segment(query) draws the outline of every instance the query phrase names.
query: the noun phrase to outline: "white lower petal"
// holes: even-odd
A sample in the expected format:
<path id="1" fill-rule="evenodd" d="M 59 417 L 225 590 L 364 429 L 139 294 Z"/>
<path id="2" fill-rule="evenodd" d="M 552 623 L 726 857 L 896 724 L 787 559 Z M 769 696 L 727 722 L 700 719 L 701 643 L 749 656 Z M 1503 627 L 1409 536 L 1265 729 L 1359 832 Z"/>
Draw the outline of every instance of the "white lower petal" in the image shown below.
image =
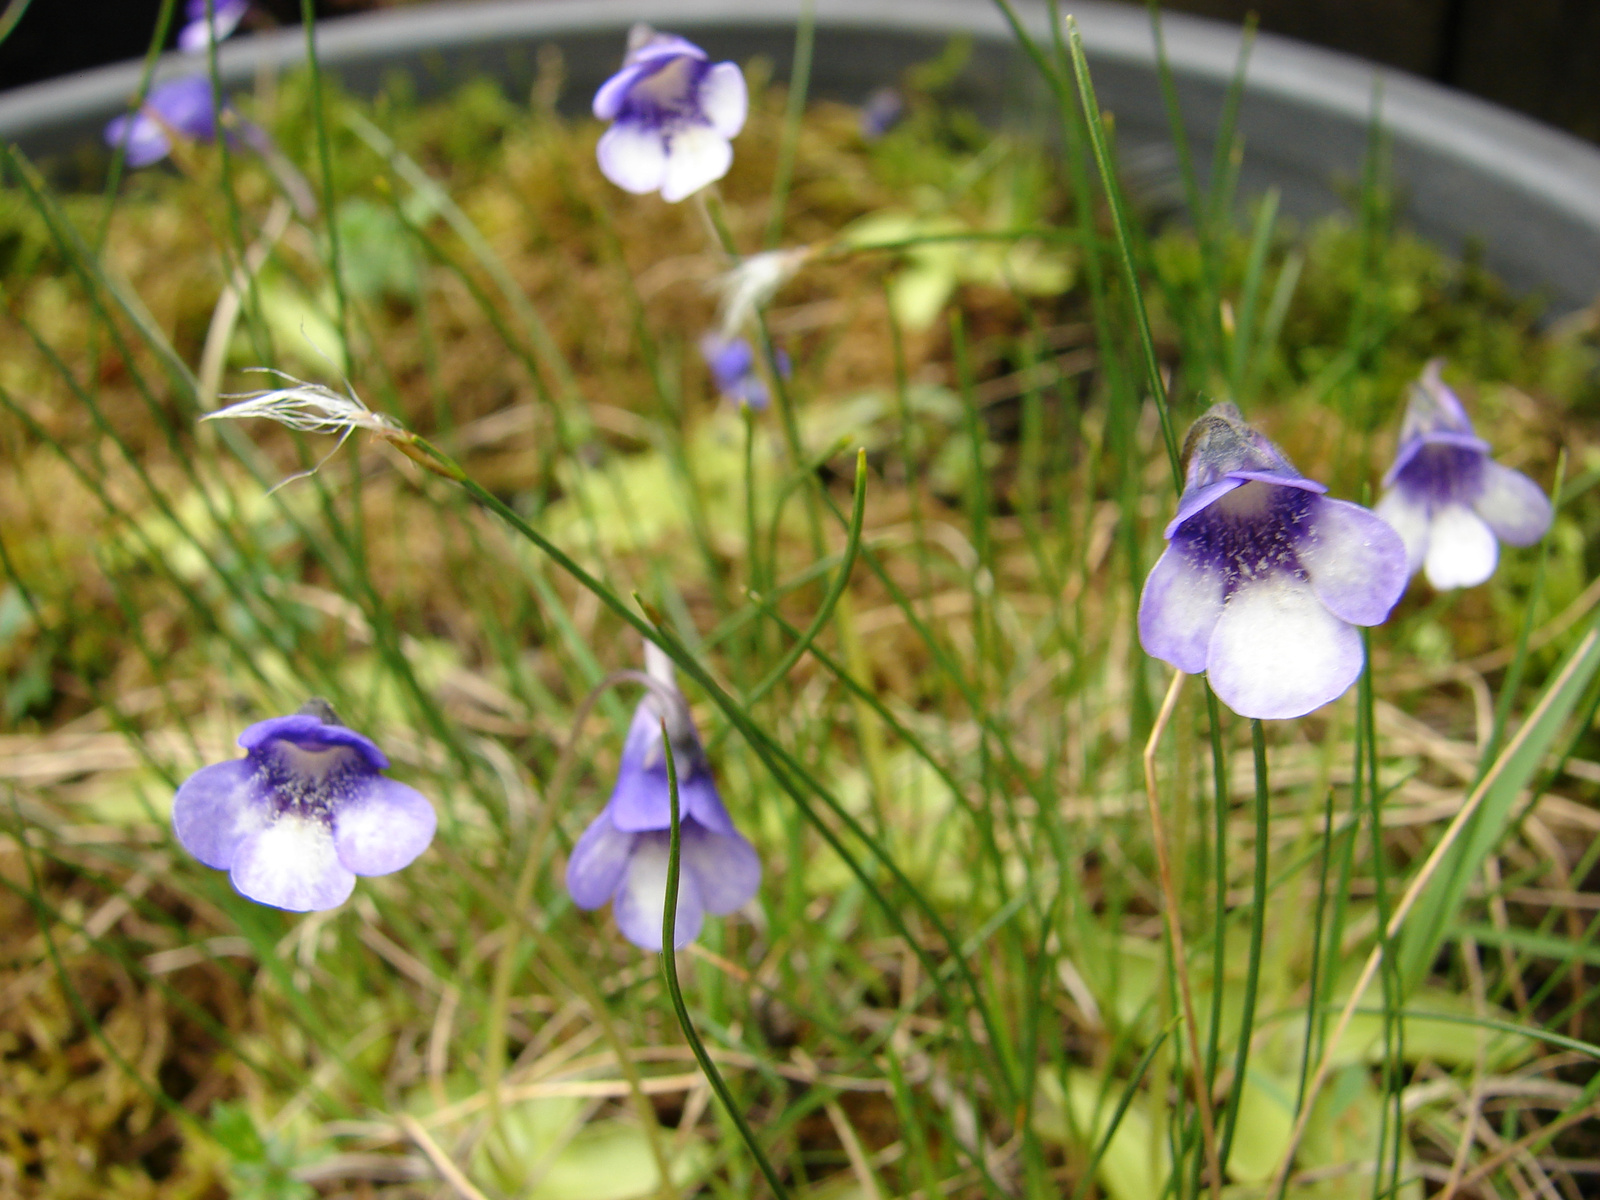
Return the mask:
<path id="1" fill-rule="evenodd" d="M 1146 652 L 1186 673 L 1196 674 L 1206 669 L 1207 650 L 1214 628 L 1223 608 L 1224 578 L 1222 570 L 1197 565 L 1179 545 L 1170 545 L 1151 570 L 1141 594 L 1138 616 L 1139 639 Z"/>
<path id="2" fill-rule="evenodd" d="M 1425 563 L 1426 576 L 1433 587 L 1443 589 L 1476 586 L 1491 577 L 1497 563 L 1498 547 L 1494 532 L 1476 513 L 1462 506 L 1451 504 L 1440 508 L 1433 514 Z"/>
<path id="3" fill-rule="evenodd" d="M 1358 678 L 1364 659 L 1360 637 L 1354 627 L 1330 613 L 1308 584 L 1284 574 L 1246 584 L 1229 598 L 1211 636 L 1207 659 L 1207 678 L 1218 697 L 1240 716 L 1263 719 L 1287 719 L 1304 715 L 1341 695 Z"/>
<path id="4" fill-rule="evenodd" d="M 732 138 L 740 132 L 746 120 L 748 109 L 748 94 L 745 80 L 739 67 L 730 61 L 710 67 L 700 83 L 697 99 L 702 113 L 715 131 L 725 138 Z"/>
<path id="5" fill-rule="evenodd" d="M 1553 515 L 1550 500 L 1534 481 L 1521 473 L 1489 460 L 1484 465 L 1483 490 L 1472 507 L 1501 541 L 1514 546 L 1528 546 L 1539 540 L 1549 528 Z"/>
<path id="6" fill-rule="evenodd" d="M 331 829 L 320 819 L 284 816 L 244 841 L 239 847 L 229 876 L 237 890 L 252 901 L 292 911 L 317 911 L 336 907 L 350 897 L 356 876 L 341 864 L 336 853 Z"/>
<path id="7" fill-rule="evenodd" d="M 631 193 L 644 194 L 661 189 L 667 173 L 667 152 L 662 132 L 620 120 L 603 134 L 597 146 L 597 159 L 602 172 L 611 182 Z"/>
<path id="8" fill-rule="evenodd" d="M 1320 601 L 1338 618 L 1356 625 L 1374 625 L 1383 622 L 1403 593 L 1409 576 L 1407 549 L 1398 533 L 1378 515 L 1356 504 L 1321 497 L 1314 504 L 1311 524 L 1298 549 L 1298 556 Z"/>
<path id="9" fill-rule="evenodd" d="M 646 950 L 661 950 L 668 864 L 668 846 L 666 838 L 646 835 L 637 843 L 624 880 L 615 897 L 613 912 L 619 928 L 630 941 Z M 680 869 L 679 891 L 674 930 L 674 945 L 681 948 L 694 940 L 702 928 L 704 912 L 692 874 Z"/>
<path id="10" fill-rule="evenodd" d="M 1422 567 L 1428 544 L 1429 516 L 1426 506 L 1409 501 L 1397 490 L 1391 490 L 1383 495 L 1373 511 L 1399 535 L 1406 548 L 1409 574 L 1415 574 Z"/>
<path id="11" fill-rule="evenodd" d="M 732 149 L 726 137 L 709 126 L 696 125 L 675 130 L 669 134 L 665 175 L 661 188 L 662 199 L 676 203 L 726 174 L 732 163 Z"/>

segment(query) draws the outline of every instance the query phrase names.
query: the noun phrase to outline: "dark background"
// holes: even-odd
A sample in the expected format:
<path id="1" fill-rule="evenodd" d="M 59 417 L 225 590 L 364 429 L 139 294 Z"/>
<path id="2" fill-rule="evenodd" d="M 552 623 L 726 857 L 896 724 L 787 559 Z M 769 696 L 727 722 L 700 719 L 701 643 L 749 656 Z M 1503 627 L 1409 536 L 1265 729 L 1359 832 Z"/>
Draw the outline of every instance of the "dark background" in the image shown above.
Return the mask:
<path id="1" fill-rule="evenodd" d="M 1237 24 L 1251 11 L 1259 15 L 1260 28 L 1366 57 L 1490 99 L 1592 140 L 1600 142 L 1600 0 L 1168 0 L 1165 9 L 1209 16 Z M 145 52 L 161 0 L 33 0 L 24 17 L 0 49 L 0 88 L 11 87 Z M 300 0 L 256 0 L 258 24 L 299 21 Z M 395 0 L 314 0 L 318 17 L 330 17 L 389 5 Z M 183 0 L 176 0 L 172 38 L 182 23 Z"/>

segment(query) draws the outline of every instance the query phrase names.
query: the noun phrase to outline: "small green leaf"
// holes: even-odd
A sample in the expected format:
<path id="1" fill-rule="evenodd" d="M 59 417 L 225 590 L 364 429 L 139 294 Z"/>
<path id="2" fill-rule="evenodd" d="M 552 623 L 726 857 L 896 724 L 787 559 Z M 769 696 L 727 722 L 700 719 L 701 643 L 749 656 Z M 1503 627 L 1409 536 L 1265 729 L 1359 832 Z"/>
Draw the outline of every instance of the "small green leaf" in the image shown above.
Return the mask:
<path id="1" fill-rule="evenodd" d="M 1103 1093 L 1099 1082 L 1086 1072 L 1067 1072 L 1065 1093 L 1056 1077 L 1044 1074 L 1040 1081 L 1041 1092 L 1034 1109 L 1034 1129 L 1042 1136 L 1065 1145 L 1075 1144 L 1088 1154 L 1110 1135 L 1096 1173 L 1110 1200 L 1151 1200 L 1164 1194 L 1164 1184 L 1171 1172 L 1171 1157 L 1162 1132 L 1167 1124 L 1165 1114 L 1155 1111 L 1149 1098 L 1138 1094 L 1129 1100 L 1113 1132 L 1111 1122 L 1120 1098 L 1115 1084 Z"/>

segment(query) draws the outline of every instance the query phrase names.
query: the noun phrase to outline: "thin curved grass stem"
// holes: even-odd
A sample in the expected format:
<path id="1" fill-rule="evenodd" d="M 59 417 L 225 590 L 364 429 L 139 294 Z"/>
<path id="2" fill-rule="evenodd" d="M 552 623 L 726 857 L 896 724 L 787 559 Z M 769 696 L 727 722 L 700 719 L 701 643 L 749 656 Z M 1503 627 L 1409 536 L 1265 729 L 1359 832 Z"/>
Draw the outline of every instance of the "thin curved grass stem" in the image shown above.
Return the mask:
<path id="1" fill-rule="evenodd" d="M 1163 906 L 1182 1006 L 1186 1041 L 1188 1048 L 1212 1195 L 1219 1200 L 1222 1194 L 1222 1180 L 1214 1112 L 1203 1061 L 1198 1023 L 1195 1014 L 1173 873 L 1157 796 L 1155 757 L 1159 741 L 1173 715 L 1185 676 L 1184 672 L 1175 672 L 1146 744 L 1143 755 L 1145 789 L 1163 897 Z"/>
<path id="2" fill-rule="evenodd" d="M 1225 1115 L 1220 1150 L 1221 1161 L 1226 1163 L 1232 1148 L 1246 1077 L 1259 984 L 1264 934 L 1264 920 L 1268 879 L 1268 770 L 1263 728 L 1260 719 L 1251 721 L 1255 792 L 1255 848 L 1251 924 L 1247 971 L 1238 1043 L 1228 1105 Z"/>
<path id="3" fill-rule="evenodd" d="M 1003 1041 L 996 1018 L 961 947 L 939 913 L 858 820 L 789 755 L 770 742 L 735 701 L 667 629 L 626 606 L 617 595 L 514 510 L 471 478 L 449 455 L 428 440 L 410 432 L 389 437 L 391 444 L 418 464 L 463 488 L 481 506 L 497 515 L 625 623 L 665 651 L 686 675 L 702 687 L 760 758 L 776 782 L 802 810 L 808 820 L 861 883 L 887 920 L 906 938 L 932 979 L 941 976 L 937 966 L 911 933 L 899 909 L 891 904 L 873 879 L 805 797 L 812 792 L 885 869 L 950 948 L 957 973 L 970 992 L 986 1034 L 996 1046 Z M 1019 1100 L 1018 1083 L 1011 1075 L 1009 1059 L 998 1056 L 999 1082 L 1010 1105 Z M 858 496 L 863 486 L 864 460 L 858 455 Z M 958 1002 L 941 987 L 941 992 L 952 1005 Z M 859 524 L 860 517 L 852 515 L 850 525 Z"/>

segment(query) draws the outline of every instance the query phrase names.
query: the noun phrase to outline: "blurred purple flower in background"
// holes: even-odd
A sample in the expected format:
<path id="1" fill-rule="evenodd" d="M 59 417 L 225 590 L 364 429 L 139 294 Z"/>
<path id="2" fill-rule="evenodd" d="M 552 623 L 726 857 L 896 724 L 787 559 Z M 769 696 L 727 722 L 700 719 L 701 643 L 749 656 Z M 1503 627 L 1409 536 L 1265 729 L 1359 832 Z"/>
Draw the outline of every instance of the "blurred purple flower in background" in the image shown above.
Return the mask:
<path id="1" fill-rule="evenodd" d="M 614 916 L 623 935 L 643 950 L 661 950 L 671 821 L 671 801 L 661 726 L 664 719 L 671 739 L 679 792 L 681 861 L 674 944 L 682 948 L 699 936 L 705 914 L 724 915 L 739 909 L 755 895 L 761 878 L 761 864 L 751 844 L 736 831 L 719 795 L 685 699 L 677 689 L 671 661 L 653 645 L 646 645 L 647 672 L 655 684 L 637 706 L 623 749 L 618 779 L 608 804 L 575 845 L 566 872 L 567 889 L 580 909 L 595 909 L 612 900 Z"/>
<path id="2" fill-rule="evenodd" d="M 767 385 L 757 373 L 754 350 L 749 340 L 742 337 L 725 338 L 712 331 L 701 337 L 699 348 L 719 392 L 731 403 L 763 411 L 771 401 Z M 790 358 L 781 350 L 777 350 L 774 355 L 779 374 L 787 380 L 790 372 Z"/>
<path id="3" fill-rule="evenodd" d="M 1531 478 L 1490 460 L 1488 443 L 1477 437 L 1461 402 L 1441 378 L 1442 360 L 1433 360 L 1411 388 L 1395 462 L 1383 480 L 1386 490 L 1374 511 L 1395 529 L 1405 543 L 1410 573 L 1425 569 L 1430 584 L 1437 589 L 1473 586 L 1488 580 L 1498 563 L 1498 540 L 1517 547 L 1534 544 L 1545 534 L 1552 520 L 1551 502 Z"/>
<path id="4" fill-rule="evenodd" d="M 677 202 L 726 174 L 733 159 L 729 140 L 741 131 L 748 111 L 746 83 L 736 63 L 711 64 L 702 49 L 677 36 L 657 33 L 643 24 L 633 28 L 623 68 L 603 84 L 593 100 L 594 116 L 614 123 L 601 138 L 596 152 L 601 170 L 614 184 L 636 195 L 658 191 L 666 201 Z"/>
<path id="5" fill-rule="evenodd" d="M 104 131 L 105 142 L 114 149 L 125 146 L 127 166 L 134 168 L 149 166 L 168 156 L 173 150 L 172 136 L 195 143 L 207 143 L 216 140 L 219 116 L 229 146 L 247 146 L 261 154 L 302 215 L 315 212 L 315 202 L 305 181 L 276 147 L 264 129 L 242 117 L 226 104 L 218 105 L 209 77 L 191 74 L 153 86 L 138 110 L 113 118 Z"/>
<path id="6" fill-rule="evenodd" d="M 885 86 L 872 91 L 861 108 L 859 122 L 860 135 L 867 141 L 874 141 L 884 136 L 904 115 L 905 103 L 901 94 L 895 87 Z"/>
<path id="7" fill-rule="evenodd" d="M 217 107 L 211 81 L 202 74 L 172 80 L 153 86 L 138 111 L 121 115 L 109 122 L 105 130 L 105 140 L 112 148 L 125 147 L 128 167 L 139 168 L 155 163 L 171 153 L 171 134 L 199 142 L 209 142 L 216 137 Z"/>
<path id="8" fill-rule="evenodd" d="M 251 900 L 294 912 L 335 908 L 351 895 L 356 875 L 381 876 L 408 866 L 431 843 L 437 820 L 430 802 L 415 789 L 380 775 L 390 762 L 372 741 L 340 724 L 327 702 L 313 699 L 296 714 L 256 722 L 238 737 L 246 757 L 202 768 L 180 785 L 173 804 L 173 831 L 187 850 L 206 866 L 228 871 L 235 889 Z"/>
<path id="9" fill-rule="evenodd" d="M 1171 543 L 1146 578 L 1137 618 L 1141 642 L 1147 652 L 1187 673 L 1205 672 L 1215 694 L 1237 714 L 1254 718 L 1299 717 L 1340 696 L 1358 678 L 1364 662 L 1362 642 L 1354 626 L 1380 624 L 1403 593 L 1407 577 L 1405 547 L 1389 526 L 1364 507 L 1324 497 L 1325 487 L 1300 475 L 1271 442 L 1248 426 L 1232 404 L 1217 404 L 1193 424 L 1186 441 L 1187 481 L 1177 512 L 1164 533 Z"/>
<path id="10" fill-rule="evenodd" d="M 207 0 L 188 0 L 186 8 L 187 23 L 179 33 L 178 48 L 187 53 L 197 53 L 205 51 L 209 45 L 207 14 Z M 215 40 L 220 42 L 234 32 L 249 7 L 250 0 L 212 0 L 212 18 L 210 26 L 215 32 Z"/>

